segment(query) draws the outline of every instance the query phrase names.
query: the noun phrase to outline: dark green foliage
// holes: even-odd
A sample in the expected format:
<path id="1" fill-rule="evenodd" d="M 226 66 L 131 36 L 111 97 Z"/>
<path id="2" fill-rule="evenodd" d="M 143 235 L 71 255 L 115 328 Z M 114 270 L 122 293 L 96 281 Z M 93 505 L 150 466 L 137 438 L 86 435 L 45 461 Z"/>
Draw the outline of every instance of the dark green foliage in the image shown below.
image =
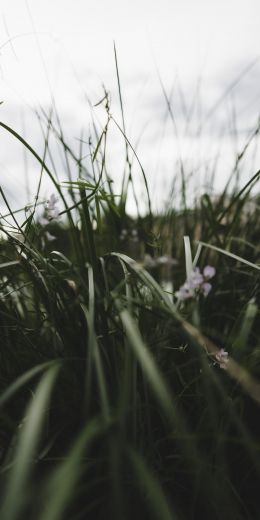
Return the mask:
<path id="1" fill-rule="evenodd" d="M 105 166 L 106 135 L 110 118 L 107 93 L 105 96 L 108 121 L 91 156 L 98 175 L 91 176 L 82 168 L 81 157 L 72 157 L 80 171 L 80 180 L 58 185 L 45 163 L 19 135 L 2 123 L 39 160 L 41 167 L 52 179 L 65 208 L 59 211 L 67 220 L 51 219 L 42 225 L 34 205 L 25 213 L 23 225 L 15 217 L 7 201 L 12 230 L 1 218 L 0 309 L 0 373 L 1 519 L 55 520 L 156 518 L 160 520 L 201 518 L 254 520 L 258 515 L 259 451 L 259 318 L 259 201 L 250 194 L 250 185 L 243 191 L 222 195 L 217 201 L 204 194 L 196 207 L 173 210 L 164 215 L 131 218 L 126 212 L 127 187 L 131 182 L 130 142 L 126 141 L 126 173 L 120 197 L 114 195 Z M 214 265 L 216 269 L 212 290 L 206 298 L 201 295 L 181 303 L 162 288 L 165 282 L 171 282 L 175 293 L 183 283 L 193 260 L 196 266 Z M 215 355 L 222 348 L 230 354 L 227 369 L 223 371 Z M 68 158 L 74 155 L 59 131 L 53 128 Z M 159 261 L 163 254 L 176 259 L 170 266 Z M 151 261 L 144 270 L 147 253 Z M 56 238 L 51 242 L 46 231 Z"/>

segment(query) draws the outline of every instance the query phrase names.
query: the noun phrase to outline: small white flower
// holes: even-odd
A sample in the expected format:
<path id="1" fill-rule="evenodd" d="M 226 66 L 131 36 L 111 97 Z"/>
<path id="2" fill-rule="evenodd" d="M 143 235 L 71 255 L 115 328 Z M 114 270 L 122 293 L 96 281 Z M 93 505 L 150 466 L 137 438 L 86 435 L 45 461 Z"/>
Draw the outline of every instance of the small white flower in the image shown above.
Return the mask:
<path id="1" fill-rule="evenodd" d="M 192 289 L 199 289 L 201 285 L 203 282 L 203 277 L 201 273 L 200 272 L 199 268 L 195 268 L 195 269 L 191 274 L 188 280 L 187 281 Z"/>
<path id="2" fill-rule="evenodd" d="M 59 198 L 54 195 L 56 194 L 51 194 L 50 198 L 48 202 L 48 209 L 52 210 L 56 208 L 55 207 L 59 199 Z"/>
<path id="3" fill-rule="evenodd" d="M 205 297 L 208 296 L 208 295 L 212 288 L 212 285 L 210 283 L 206 282 L 204 282 L 201 287 L 202 292 Z"/>
<path id="4" fill-rule="evenodd" d="M 219 364 L 220 368 L 225 369 L 227 368 L 228 358 L 228 352 L 226 352 L 222 347 L 215 355 L 216 360 L 220 363 Z"/>
<path id="5" fill-rule="evenodd" d="M 48 220 L 58 219 L 59 217 L 59 213 L 60 211 L 58 207 L 57 208 L 58 197 L 55 196 L 55 194 L 52 194 L 46 205 L 46 215 Z"/>
<path id="6" fill-rule="evenodd" d="M 181 300 L 185 300 L 196 296 L 196 294 L 201 294 L 205 297 L 208 295 L 212 288 L 212 285 L 207 281 L 216 275 L 216 269 L 212 266 L 207 265 L 204 269 L 202 275 L 199 268 L 197 267 L 193 270 L 191 274 L 183 286 L 176 292 L 176 296 Z"/>
<path id="7" fill-rule="evenodd" d="M 185 283 L 184 285 L 180 287 L 179 291 L 176 292 L 176 297 L 179 299 L 183 301 L 191 298 L 194 297 L 194 292 L 190 287 L 188 283 Z"/>
<path id="8" fill-rule="evenodd" d="M 205 266 L 205 267 L 203 271 L 203 275 L 206 279 L 210 279 L 215 276 L 216 272 L 216 269 L 212 266 L 209 265 Z"/>

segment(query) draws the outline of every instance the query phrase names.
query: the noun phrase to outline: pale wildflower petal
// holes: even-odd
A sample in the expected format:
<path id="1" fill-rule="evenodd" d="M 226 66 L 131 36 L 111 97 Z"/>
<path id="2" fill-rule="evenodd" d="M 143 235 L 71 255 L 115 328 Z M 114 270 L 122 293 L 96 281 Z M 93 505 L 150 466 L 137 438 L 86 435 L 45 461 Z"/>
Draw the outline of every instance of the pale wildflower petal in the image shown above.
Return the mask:
<path id="1" fill-rule="evenodd" d="M 220 363 L 219 364 L 220 368 L 225 369 L 228 362 L 228 352 L 226 352 L 222 347 L 215 355 L 216 360 Z"/>
<path id="2" fill-rule="evenodd" d="M 206 279 L 210 279 L 215 276 L 216 273 L 216 269 L 212 266 L 208 265 L 204 267 L 203 274 Z"/>
<path id="3" fill-rule="evenodd" d="M 208 296 L 208 295 L 212 288 L 212 285 L 210 283 L 206 282 L 204 282 L 201 287 L 203 294 L 205 297 Z"/>
<path id="4" fill-rule="evenodd" d="M 46 215 L 48 219 L 49 220 L 58 219 L 59 217 L 59 213 L 60 211 L 57 205 L 57 203 L 59 199 L 53 194 L 52 194 L 49 199 L 46 206 Z"/>
<path id="5" fill-rule="evenodd" d="M 189 277 L 183 286 L 182 285 L 176 295 L 180 300 L 185 300 L 191 298 L 196 297 L 196 295 L 202 294 L 206 297 L 212 289 L 212 285 L 206 281 L 214 276 L 216 271 L 214 267 L 210 266 L 206 266 L 203 271 L 203 276 L 198 266 L 191 273 Z"/>
<path id="6" fill-rule="evenodd" d="M 54 195 L 56 194 L 51 194 L 50 198 L 48 202 L 48 209 L 54 209 L 59 199 L 59 198 Z"/>
<path id="7" fill-rule="evenodd" d="M 193 291 L 192 291 L 187 283 L 184 284 L 184 285 L 180 287 L 179 291 L 176 292 L 176 297 L 180 300 L 184 300 L 182 301 L 189 299 L 193 297 L 194 295 Z"/>
<path id="8" fill-rule="evenodd" d="M 196 268 L 191 274 L 188 280 L 188 282 L 191 288 L 196 289 L 198 289 L 201 285 L 203 282 L 203 277 L 199 270 L 199 268 Z"/>

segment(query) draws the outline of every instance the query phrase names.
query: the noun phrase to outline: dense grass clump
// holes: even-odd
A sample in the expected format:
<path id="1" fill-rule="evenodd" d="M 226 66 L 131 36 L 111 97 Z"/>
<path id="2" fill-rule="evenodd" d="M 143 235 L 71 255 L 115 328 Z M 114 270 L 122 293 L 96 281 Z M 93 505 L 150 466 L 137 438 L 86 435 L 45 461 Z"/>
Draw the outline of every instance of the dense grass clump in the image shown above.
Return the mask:
<path id="1" fill-rule="evenodd" d="M 81 155 L 76 156 L 64 139 L 61 129 L 48 120 L 48 132 L 53 132 L 61 145 L 68 165 L 72 159 L 77 169 L 75 181 L 69 169 L 67 182 L 58 182 L 47 162 L 48 143 L 42 159 L 22 137 L 2 122 L 1 127 L 21 142 L 41 165 L 41 175 L 48 175 L 53 183 L 53 193 L 43 205 L 39 189 L 34 203 L 18 212 L 13 211 L 1 187 L 1 194 L 6 206 L 6 214 L 1 216 L 0 311 L 0 386 L 1 520 L 30 519 L 38 520 L 127 519 L 257 519 L 259 509 L 258 490 L 260 466 L 259 451 L 260 358 L 259 329 L 259 199 L 250 193 L 259 177 L 258 171 L 247 185 L 233 191 L 226 190 L 216 199 L 205 193 L 193 208 L 184 204 L 158 215 L 152 213 L 146 177 L 140 164 L 148 198 L 147 216 L 130 217 L 126 210 L 128 191 L 132 183 L 130 155 L 136 154 L 126 136 L 126 168 L 121 192 L 115 195 L 106 166 L 106 139 L 112 118 L 105 94 L 107 122 L 91 154 L 92 172 L 86 171 Z"/>

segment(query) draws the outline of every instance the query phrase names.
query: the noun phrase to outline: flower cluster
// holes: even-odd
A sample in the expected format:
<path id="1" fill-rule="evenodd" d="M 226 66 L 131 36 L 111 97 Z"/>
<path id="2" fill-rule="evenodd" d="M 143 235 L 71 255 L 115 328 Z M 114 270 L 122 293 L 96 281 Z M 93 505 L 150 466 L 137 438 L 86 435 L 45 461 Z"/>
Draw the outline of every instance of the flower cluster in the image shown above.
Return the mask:
<path id="1" fill-rule="evenodd" d="M 227 368 L 228 358 L 228 352 L 226 352 L 222 347 L 215 355 L 215 357 L 219 364 L 220 368 L 225 369 Z"/>
<path id="2" fill-rule="evenodd" d="M 54 195 L 56 194 L 51 194 L 51 195 L 45 206 L 45 214 L 44 216 L 40 218 L 40 224 L 43 226 L 47 225 L 50 221 L 59 219 L 59 213 L 60 211 L 57 205 L 57 203 L 59 199 Z"/>
<path id="3" fill-rule="evenodd" d="M 44 216 L 40 217 L 39 221 L 40 225 L 44 227 L 48 225 L 51 221 L 56 220 L 60 218 L 59 212 L 60 214 L 59 206 L 58 208 L 57 203 L 59 199 L 54 195 L 56 194 L 51 194 L 51 195 L 45 206 L 45 209 Z M 45 231 L 45 237 L 47 241 L 51 241 L 55 239 L 57 237 L 55 237 L 50 233 L 46 230 Z"/>
<path id="4" fill-rule="evenodd" d="M 47 202 L 46 207 L 46 211 L 48 220 L 58 219 L 60 210 L 59 209 L 57 206 L 57 204 L 58 200 L 60 199 L 53 194 L 51 194 L 50 198 Z"/>
<path id="5" fill-rule="evenodd" d="M 193 298 L 197 295 L 201 294 L 205 297 L 208 295 L 212 288 L 212 285 L 208 282 L 211 278 L 215 276 L 216 271 L 214 267 L 207 265 L 204 269 L 202 274 L 198 267 L 193 270 L 190 276 L 184 284 L 180 288 L 176 293 L 177 298 L 180 300 L 185 300 Z"/>

